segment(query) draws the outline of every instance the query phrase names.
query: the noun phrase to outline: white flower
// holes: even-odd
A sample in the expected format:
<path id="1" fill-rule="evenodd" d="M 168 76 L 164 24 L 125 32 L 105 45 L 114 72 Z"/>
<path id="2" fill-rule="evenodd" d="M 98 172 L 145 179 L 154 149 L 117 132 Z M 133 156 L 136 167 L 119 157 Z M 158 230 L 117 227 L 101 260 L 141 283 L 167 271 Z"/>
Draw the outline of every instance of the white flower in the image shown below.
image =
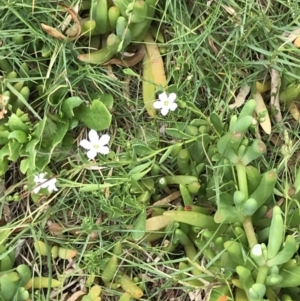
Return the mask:
<path id="1" fill-rule="evenodd" d="M 159 98 L 160 99 L 155 102 L 154 101 L 153 107 L 156 109 L 160 109 L 163 116 L 165 116 L 168 114 L 169 110 L 174 111 L 177 107 L 178 106 L 175 101 L 176 97 L 176 95 L 175 93 L 171 93 L 169 96 L 164 92 L 158 96 Z"/>
<path id="2" fill-rule="evenodd" d="M 106 134 L 102 135 L 99 139 L 99 136 L 95 130 L 90 130 L 88 135 L 90 141 L 84 139 L 80 141 L 80 146 L 88 150 L 87 155 L 88 159 L 94 159 L 98 153 L 105 155 L 109 153 L 109 149 L 107 145 L 108 144 L 110 140 L 110 136 Z"/>
<path id="3" fill-rule="evenodd" d="M 47 180 L 45 177 L 45 173 L 40 173 L 39 175 L 35 175 L 34 177 L 34 181 L 37 186 L 36 186 L 33 191 L 36 195 L 38 193 L 41 188 L 47 188 L 47 189 L 50 193 L 53 191 L 58 191 L 58 190 L 55 184 L 56 184 L 56 178 L 54 178 Z"/>

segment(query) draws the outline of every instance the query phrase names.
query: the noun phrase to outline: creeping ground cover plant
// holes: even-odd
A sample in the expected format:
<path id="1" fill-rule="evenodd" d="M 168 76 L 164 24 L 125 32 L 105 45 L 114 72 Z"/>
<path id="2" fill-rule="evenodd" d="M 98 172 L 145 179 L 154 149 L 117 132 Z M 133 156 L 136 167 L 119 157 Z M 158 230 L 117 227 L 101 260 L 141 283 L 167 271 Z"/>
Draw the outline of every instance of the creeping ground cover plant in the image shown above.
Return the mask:
<path id="1" fill-rule="evenodd" d="M 298 20 L 298 1 L 219 1 L 149 0 L 5 1 L 0 2 L 0 301 L 102 301 L 164 300 L 183 301 L 300 301 L 300 268 L 299 245 L 300 205 L 299 131 L 300 85 L 300 34 Z"/>

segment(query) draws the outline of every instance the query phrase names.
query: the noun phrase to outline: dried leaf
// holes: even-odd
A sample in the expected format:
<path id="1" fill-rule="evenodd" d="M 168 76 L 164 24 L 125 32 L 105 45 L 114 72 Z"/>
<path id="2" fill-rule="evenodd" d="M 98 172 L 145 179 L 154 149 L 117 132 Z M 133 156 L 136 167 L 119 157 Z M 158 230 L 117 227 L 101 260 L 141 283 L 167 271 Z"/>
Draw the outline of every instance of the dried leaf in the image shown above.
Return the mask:
<path id="1" fill-rule="evenodd" d="M 171 202 L 175 200 L 179 197 L 181 196 L 181 195 L 180 191 L 176 191 L 172 193 L 166 197 L 154 203 L 153 206 L 162 206 L 167 205 Z"/>
<path id="2" fill-rule="evenodd" d="M 6 106 L 6 102 L 8 101 L 8 97 L 6 96 L 4 96 L 0 94 L 0 119 L 3 119 L 5 114 L 7 113 Z"/>
<path id="3" fill-rule="evenodd" d="M 68 18 L 67 19 L 62 25 L 63 31 L 64 29 L 70 21 L 72 18 L 75 24 L 72 27 L 72 32 L 68 32 L 68 36 L 70 40 L 74 40 L 78 38 L 80 36 L 81 32 L 81 26 L 80 21 L 78 17 L 77 13 L 79 9 L 79 1 L 76 5 L 74 10 L 68 6 L 64 4 L 59 2 L 58 4 L 62 6 L 69 14 Z"/>
<path id="4" fill-rule="evenodd" d="M 76 13 L 71 8 L 64 4 L 60 3 L 57 3 L 60 5 L 69 13 L 71 17 L 74 21 L 75 22 L 75 26 L 74 30 L 78 31 L 76 32 L 78 33 L 73 32 L 72 35 L 72 37 L 68 37 L 63 34 L 55 28 L 52 27 L 42 23 L 41 24 L 42 29 L 50 35 L 55 38 L 61 40 L 65 40 L 67 39 L 71 41 L 76 39 L 80 36 L 81 32 L 81 27 L 80 22 Z"/>
<path id="5" fill-rule="evenodd" d="M 298 36 L 294 41 L 294 45 L 298 48 L 300 48 L 300 36 Z"/>
<path id="6" fill-rule="evenodd" d="M 250 86 L 246 84 L 247 85 L 245 85 L 241 87 L 237 96 L 234 103 L 229 105 L 230 108 L 232 109 L 237 108 L 241 106 L 245 103 L 246 98 L 250 91 Z"/>
<path id="7" fill-rule="evenodd" d="M 189 297 L 191 301 L 204 301 L 204 299 L 202 297 L 202 290 L 194 290 L 193 292 L 189 292 Z"/>
<path id="8" fill-rule="evenodd" d="M 273 68 L 271 70 L 271 98 L 270 103 L 271 107 L 275 108 L 274 113 L 274 118 L 276 121 L 278 123 L 282 121 L 282 116 L 280 107 L 279 94 L 280 89 L 281 85 L 281 77 L 278 71 Z"/>
<path id="9" fill-rule="evenodd" d="M 137 50 L 134 55 L 129 57 L 124 57 L 121 61 L 121 59 L 114 58 L 103 64 L 104 65 L 111 65 L 113 64 L 126 67 L 130 67 L 134 66 L 140 62 L 144 57 L 146 52 L 146 49 L 144 45 L 143 44 L 139 44 L 139 46 L 137 49 Z"/>
<path id="10" fill-rule="evenodd" d="M 66 33 L 69 38 L 73 38 L 78 36 L 79 28 L 78 24 L 76 24 L 78 23 L 74 24 L 69 28 L 67 29 Z"/>
<path id="11" fill-rule="evenodd" d="M 148 113 L 150 117 L 155 117 L 157 112 L 153 105 L 156 99 L 155 94 L 158 86 L 160 86 L 164 89 L 167 85 L 167 83 L 163 61 L 158 47 L 150 33 L 145 36 L 144 40 L 146 47 L 146 52 L 143 61 L 143 100 Z"/>
<path id="12" fill-rule="evenodd" d="M 294 119 L 297 121 L 299 121 L 300 117 L 300 113 L 295 103 L 292 103 L 289 108 L 289 111 Z"/>
<path id="13" fill-rule="evenodd" d="M 153 105 L 156 99 L 155 98 L 156 87 L 153 82 L 154 81 L 152 71 L 152 67 L 151 63 L 150 58 L 147 52 L 146 53 L 143 60 L 143 83 L 142 87 L 143 91 L 143 101 L 145 105 L 147 111 L 150 117 L 155 117 L 157 112 Z"/>
<path id="14" fill-rule="evenodd" d="M 114 80 L 118 81 L 119 80 L 113 72 L 112 67 L 111 65 L 108 65 L 104 67 L 106 72 L 108 76 Z M 105 63 L 104 65 L 106 65 Z"/>
<path id="15" fill-rule="evenodd" d="M 54 28 L 45 24 L 41 23 L 41 26 L 44 31 L 53 37 L 60 40 L 64 40 L 68 38 L 67 37 L 61 33 L 61 32 Z"/>
<path id="16" fill-rule="evenodd" d="M 71 13 L 68 11 L 69 13 L 69 15 L 62 24 L 61 27 L 62 31 L 65 31 L 67 27 L 73 19 L 77 24 L 76 19 L 78 19 L 77 15 L 79 11 L 79 9 L 80 1 L 78 1 L 72 8 L 65 5 L 66 4 L 59 3 L 64 9 L 73 11 Z"/>
<path id="17" fill-rule="evenodd" d="M 85 293 L 87 292 L 80 291 L 78 291 L 74 293 L 65 301 L 78 301 L 82 299 L 81 297 L 87 294 Z"/>
<path id="18" fill-rule="evenodd" d="M 293 42 L 300 34 L 300 29 L 296 29 L 291 32 L 289 33 L 286 33 L 282 36 L 285 41 L 288 42 Z"/>
<path id="19" fill-rule="evenodd" d="M 256 100 L 256 106 L 255 110 L 258 116 L 259 115 L 263 115 L 263 121 L 260 121 L 260 125 L 266 134 L 271 134 L 271 128 L 272 130 L 269 114 L 263 99 L 260 93 L 259 92 L 255 92 L 252 98 Z"/>
<path id="20" fill-rule="evenodd" d="M 275 134 L 274 133 L 271 137 L 271 141 L 274 145 L 274 146 L 278 147 L 282 146 L 283 142 L 279 135 Z"/>
<path id="21" fill-rule="evenodd" d="M 220 55 L 219 54 L 219 51 L 215 45 L 213 39 L 209 37 L 208 40 L 209 44 L 213 50 L 216 56 Z"/>
<path id="22" fill-rule="evenodd" d="M 59 224 L 55 222 L 53 223 L 52 223 L 48 226 L 48 230 L 54 235 L 60 235 L 64 229 L 64 227 Z"/>
<path id="23" fill-rule="evenodd" d="M 147 52 L 148 53 L 151 64 L 152 71 L 153 77 L 153 81 L 157 86 L 161 85 L 163 88 L 167 86 L 167 82 L 165 73 L 164 64 L 158 47 L 151 35 L 149 32 L 145 37 L 144 40 Z"/>

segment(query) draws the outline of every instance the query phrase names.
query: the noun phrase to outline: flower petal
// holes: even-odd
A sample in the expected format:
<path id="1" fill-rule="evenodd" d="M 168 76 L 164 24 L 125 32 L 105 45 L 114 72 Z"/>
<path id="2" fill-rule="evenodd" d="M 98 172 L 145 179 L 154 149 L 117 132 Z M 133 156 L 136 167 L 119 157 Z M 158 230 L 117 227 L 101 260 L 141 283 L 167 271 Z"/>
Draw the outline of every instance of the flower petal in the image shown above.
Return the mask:
<path id="1" fill-rule="evenodd" d="M 93 147 L 91 142 L 85 139 L 84 139 L 80 141 L 80 146 L 81 146 L 86 149 L 88 150 L 92 148 Z"/>
<path id="2" fill-rule="evenodd" d="M 90 159 L 94 159 L 96 157 L 97 153 L 98 152 L 94 149 L 90 149 L 87 153 L 87 157 Z"/>
<path id="3" fill-rule="evenodd" d="M 108 144 L 110 140 L 110 136 L 106 134 L 105 134 L 101 136 L 99 140 L 100 147 L 101 146 L 103 146 Z"/>
<path id="4" fill-rule="evenodd" d="M 172 111 L 175 111 L 178 105 L 176 105 L 178 104 L 174 102 L 169 105 L 169 109 Z"/>
<path id="5" fill-rule="evenodd" d="M 33 191 L 34 194 L 38 194 L 38 193 L 41 188 L 42 187 L 38 186 L 34 188 Z"/>
<path id="6" fill-rule="evenodd" d="M 99 136 L 96 131 L 92 129 L 93 130 L 90 130 L 88 135 L 89 137 L 90 142 L 93 144 L 98 143 L 99 139 Z"/>
<path id="7" fill-rule="evenodd" d="M 56 183 L 56 179 L 54 179 L 56 178 L 52 179 L 49 181 L 48 190 L 51 194 L 52 191 L 58 191 L 58 190 L 55 184 Z"/>
<path id="8" fill-rule="evenodd" d="M 49 180 L 45 179 L 41 185 L 39 186 L 42 188 L 47 188 L 49 185 Z"/>
<path id="9" fill-rule="evenodd" d="M 37 185 L 38 184 L 45 181 L 45 180 L 44 176 L 45 178 L 45 173 L 41 173 L 38 175 L 34 175 L 34 181 Z"/>
<path id="10" fill-rule="evenodd" d="M 167 107 L 163 107 L 161 110 L 161 114 L 164 116 L 166 116 L 168 114 L 169 110 L 169 108 Z"/>
<path id="11" fill-rule="evenodd" d="M 35 175 L 34 177 L 34 181 L 36 184 L 40 183 L 40 179 L 39 176 Z"/>
<path id="12" fill-rule="evenodd" d="M 153 107 L 156 109 L 160 109 L 164 107 L 162 106 L 164 106 L 162 101 L 156 101 L 153 103 Z"/>
<path id="13" fill-rule="evenodd" d="M 176 99 L 177 95 L 175 93 L 171 93 L 168 98 L 168 99 L 170 102 L 174 102 Z"/>
<path id="14" fill-rule="evenodd" d="M 100 146 L 98 150 L 98 152 L 104 155 L 107 155 L 109 152 L 109 148 L 106 146 Z"/>
<path id="15" fill-rule="evenodd" d="M 159 98 L 162 102 L 167 101 L 168 101 L 168 95 L 164 92 L 158 95 Z"/>
<path id="16" fill-rule="evenodd" d="M 48 181 L 48 186 L 53 186 L 54 184 L 54 187 L 57 181 L 57 179 L 55 178 L 53 178 Z"/>

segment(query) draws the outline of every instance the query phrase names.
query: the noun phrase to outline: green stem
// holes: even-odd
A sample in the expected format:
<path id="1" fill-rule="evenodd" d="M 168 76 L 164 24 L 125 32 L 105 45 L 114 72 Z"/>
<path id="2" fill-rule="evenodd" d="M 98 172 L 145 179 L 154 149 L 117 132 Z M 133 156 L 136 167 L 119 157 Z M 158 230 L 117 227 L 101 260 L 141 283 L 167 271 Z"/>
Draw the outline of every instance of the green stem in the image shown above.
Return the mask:
<path id="1" fill-rule="evenodd" d="M 264 266 L 260 266 L 258 272 L 256 280 L 256 283 L 265 284 L 266 279 L 268 274 L 269 267 L 265 265 Z"/>
<path id="2" fill-rule="evenodd" d="M 248 198 L 248 189 L 246 173 L 246 167 L 245 165 L 241 163 L 237 163 L 236 166 L 238 180 L 239 190 L 245 194 L 245 200 L 249 199 Z"/>
<path id="3" fill-rule="evenodd" d="M 250 216 L 247 216 L 244 218 L 243 225 L 247 238 L 250 249 L 251 249 L 258 243 L 257 240 L 253 226 L 252 221 Z"/>
<path id="4" fill-rule="evenodd" d="M 246 173 L 246 167 L 245 165 L 241 163 L 237 163 L 236 166 L 238 181 L 239 186 L 239 190 L 245 194 L 245 200 L 249 199 L 248 198 L 248 189 Z M 257 240 L 253 226 L 252 221 L 250 216 L 246 216 L 243 222 L 243 225 L 247 238 L 250 248 L 251 248 L 258 243 Z"/>

